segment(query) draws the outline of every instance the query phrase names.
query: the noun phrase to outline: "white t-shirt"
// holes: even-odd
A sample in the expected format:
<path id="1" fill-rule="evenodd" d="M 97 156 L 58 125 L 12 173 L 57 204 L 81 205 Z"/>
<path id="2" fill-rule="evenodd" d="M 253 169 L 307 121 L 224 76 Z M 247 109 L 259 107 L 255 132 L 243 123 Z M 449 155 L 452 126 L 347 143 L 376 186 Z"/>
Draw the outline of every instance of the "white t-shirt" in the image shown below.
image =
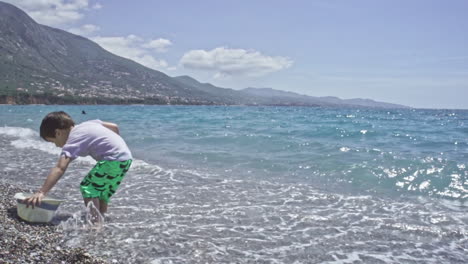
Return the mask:
<path id="1" fill-rule="evenodd" d="M 70 132 L 67 140 L 64 146 L 63 146 L 61 155 L 74 159 L 80 156 L 84 157 L 89 155 L 98 161 L 104 160 L 115 161 L 124 161 L 132 159 L 132 155 L 128 147 L 122 137 L 113 131 L 103 126 L 101 120 L 93 120 L 84 122 L 73 127 Z"/>

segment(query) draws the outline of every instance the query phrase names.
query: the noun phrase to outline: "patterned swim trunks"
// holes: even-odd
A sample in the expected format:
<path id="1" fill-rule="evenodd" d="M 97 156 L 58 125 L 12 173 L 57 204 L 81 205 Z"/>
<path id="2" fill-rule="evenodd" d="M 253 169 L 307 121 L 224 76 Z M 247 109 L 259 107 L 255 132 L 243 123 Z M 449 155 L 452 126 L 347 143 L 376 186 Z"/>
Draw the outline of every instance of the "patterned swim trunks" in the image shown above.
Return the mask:
<path id="1" fill-rule="evenodd" d="M 105 161 L 98 161 L 81 183 L 80 188 L 83 198 L 98 198 L 108 203 L 111 196 L 114 194 L 121 182 L 121 181 L 131 166 L 132 160 L 122 161 Z"/>

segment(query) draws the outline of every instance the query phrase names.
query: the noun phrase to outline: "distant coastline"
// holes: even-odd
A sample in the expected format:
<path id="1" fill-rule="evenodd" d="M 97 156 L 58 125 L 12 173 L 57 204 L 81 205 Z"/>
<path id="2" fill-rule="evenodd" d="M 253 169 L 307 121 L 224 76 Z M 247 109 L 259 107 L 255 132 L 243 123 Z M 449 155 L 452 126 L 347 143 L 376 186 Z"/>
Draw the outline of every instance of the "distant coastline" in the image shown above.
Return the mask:
<path id="1" fill-rule="evenodd" d="M 209 102 L 194 101 L 177 99 L 170 99 L 151 97 L 150 98 L 134 99 L 109 98 L 105 97 L 85 97 L 59 96 L 52 94 L 37 94 L 19 93 L 15 95 L 0 95 L 0 105 L 176 105 L 199 106 L 267 106 L 290 107 L 332 107 L 367 108 L 380 108 L 385 109 L 385 107 L 377 107 L 347 104 L 326 105 L 310 103 L 297 103 L 291 102 L 254 104 L 250 103 L 242 104 L 231 103 Z M 406 109 L 411 109 L 411 107 L 404 107 Z M 401 109 L 402 107 L 397 107 Z"/>
<path id="2" fill-rule="evenodd" d="M 32 94 L 23 93 L 15 95 L 0 95 L 0 104 L 9 105 L 28 105 L 32 104 L 55 105 L 108 105 L 106 104 L 119 105 L 146 104 L 151 105 L 166 105 L 170 104 L 181 105 L 218 105 L 220 104 L 210 103 L 190 102 L 178 100 L 167 101 L 163 99 L 159 98 L 128 99 L 121 99 L 101 97 L 84 97 L 62 96 L 38 94 Z"/>

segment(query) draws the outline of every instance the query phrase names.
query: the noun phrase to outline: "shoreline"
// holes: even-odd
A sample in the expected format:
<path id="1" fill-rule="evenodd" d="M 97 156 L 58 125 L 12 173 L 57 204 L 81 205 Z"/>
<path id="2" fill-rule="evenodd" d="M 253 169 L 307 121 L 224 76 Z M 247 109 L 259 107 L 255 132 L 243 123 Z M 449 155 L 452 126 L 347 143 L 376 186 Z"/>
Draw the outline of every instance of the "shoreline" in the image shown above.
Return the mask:
<path id="1" fill-rule="evenodd" d="M 62 235 L 53 224 L 32 224 L 22 220 L 17 216 L 16 209 L 16 203 L 13 197 L 15 193 L 28 191 L 11 184 L 0 181 L 0 246 L 0 262 L 5 263 L 72 263 L 99 264 L 108 263 L 106 260 L 90 254 L 82 248 L 72 248 L 64 247 L 60 244 Z"/>

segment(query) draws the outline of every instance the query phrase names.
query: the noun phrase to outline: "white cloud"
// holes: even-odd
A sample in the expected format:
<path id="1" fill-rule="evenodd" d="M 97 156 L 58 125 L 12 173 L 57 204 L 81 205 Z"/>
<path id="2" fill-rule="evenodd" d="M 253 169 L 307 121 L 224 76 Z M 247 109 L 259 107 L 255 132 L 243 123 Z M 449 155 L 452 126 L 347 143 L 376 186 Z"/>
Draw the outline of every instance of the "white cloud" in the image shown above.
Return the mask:
<path id="1" fill-rule="evenodd" d="M 102 8 L 103 7 L 100 3 L 96 3 L 92 8 L 97 10 Z"/>
<path id="2" fill-rule="evenodd" d="M 18 7 L 24 11 L 39 23 L 51 26 L 58 26 L 79 21 L 83 18 L 85 12 L 90 9 L 88 0 L 3 0 Z M 98 3 L 95 7 L 100 6 Z"/>
<path id="3" fill-rule="evenodd" d="M 72 25 L 77 25 L 88 11 L 97 10 L 103 7 L 100 3 L 90 3 L 90 0 L 1 0 L 12 4 L 18 7 L 24 11 L 36 21 L 39 23 L 54 27 L 68 28 L 68 32 L 89 37 L 100 30 L 99 26 L 88 24 L 72 27 Z M 160 38 L 147 41 L 135 35 L 130 35 L 126 37 L 103 37 L 99 36 L 90 38 L 105 49 L 115 54 L 135 61 L 150 68 L 162 70 L 160 69 L 174 70 L 176 67 L 169 67 L 168 63 L 164 60 L 155 58 L 151 52 L 165 52 L 173 43 L 169 40 Z"/>
<path id="4" fill-rule="evenodd" d="M 152 40 L 141 47 L 157 50 L 155 51 L 159 52 L 166 52 L 168 48 L 168 47 L 172 45 L 172 43 L 170 40 L 159 38 L 160 39 Z"/>
<path id="5" fill-rule="evenodd" d="M 95 42 L 108 51 L 120 56 L 130 59 L 139 63 L 147 67 L 158 70 L 167 69 L 173 69 L 173 67 L 169 67 L 168 63 L 164 60 L 155 58 L 151 53 L 152 48 L 144 48 L 150 46 L 151 41 L 146 41 L 140 37 L 134 35 L 130 35 L 126 37 L 96 37 L 90 38 Z"/>
<path id="6" fill-rule="evenodd" d="M 95 25 L 90 24 L 86 24 L 84 25 L 80 26 L 82 27 L 68 29 L 68 31 L 74 34 L 85 36 L 93 35 L 91 34 L 94 33 L 100 30 L 100 27 Z"/>
<path id="7" fill-rule="evenodd" d="M 235 76 L 261 76 L 273 72 L 288 68 L 293 64 L 293 61 L 285 57 L 273 57 L 264 55 L 257 51 L 240 49 L 231 49 L 223 47 L 219 47 L 210 51 L 200 50 L 192 50 L 184 54 L 180 61 L 180 63 L 183 67 L 191 69 L 209 71 L 214 71 L 215 73 L 214 77 L 219 78 Z"/>

